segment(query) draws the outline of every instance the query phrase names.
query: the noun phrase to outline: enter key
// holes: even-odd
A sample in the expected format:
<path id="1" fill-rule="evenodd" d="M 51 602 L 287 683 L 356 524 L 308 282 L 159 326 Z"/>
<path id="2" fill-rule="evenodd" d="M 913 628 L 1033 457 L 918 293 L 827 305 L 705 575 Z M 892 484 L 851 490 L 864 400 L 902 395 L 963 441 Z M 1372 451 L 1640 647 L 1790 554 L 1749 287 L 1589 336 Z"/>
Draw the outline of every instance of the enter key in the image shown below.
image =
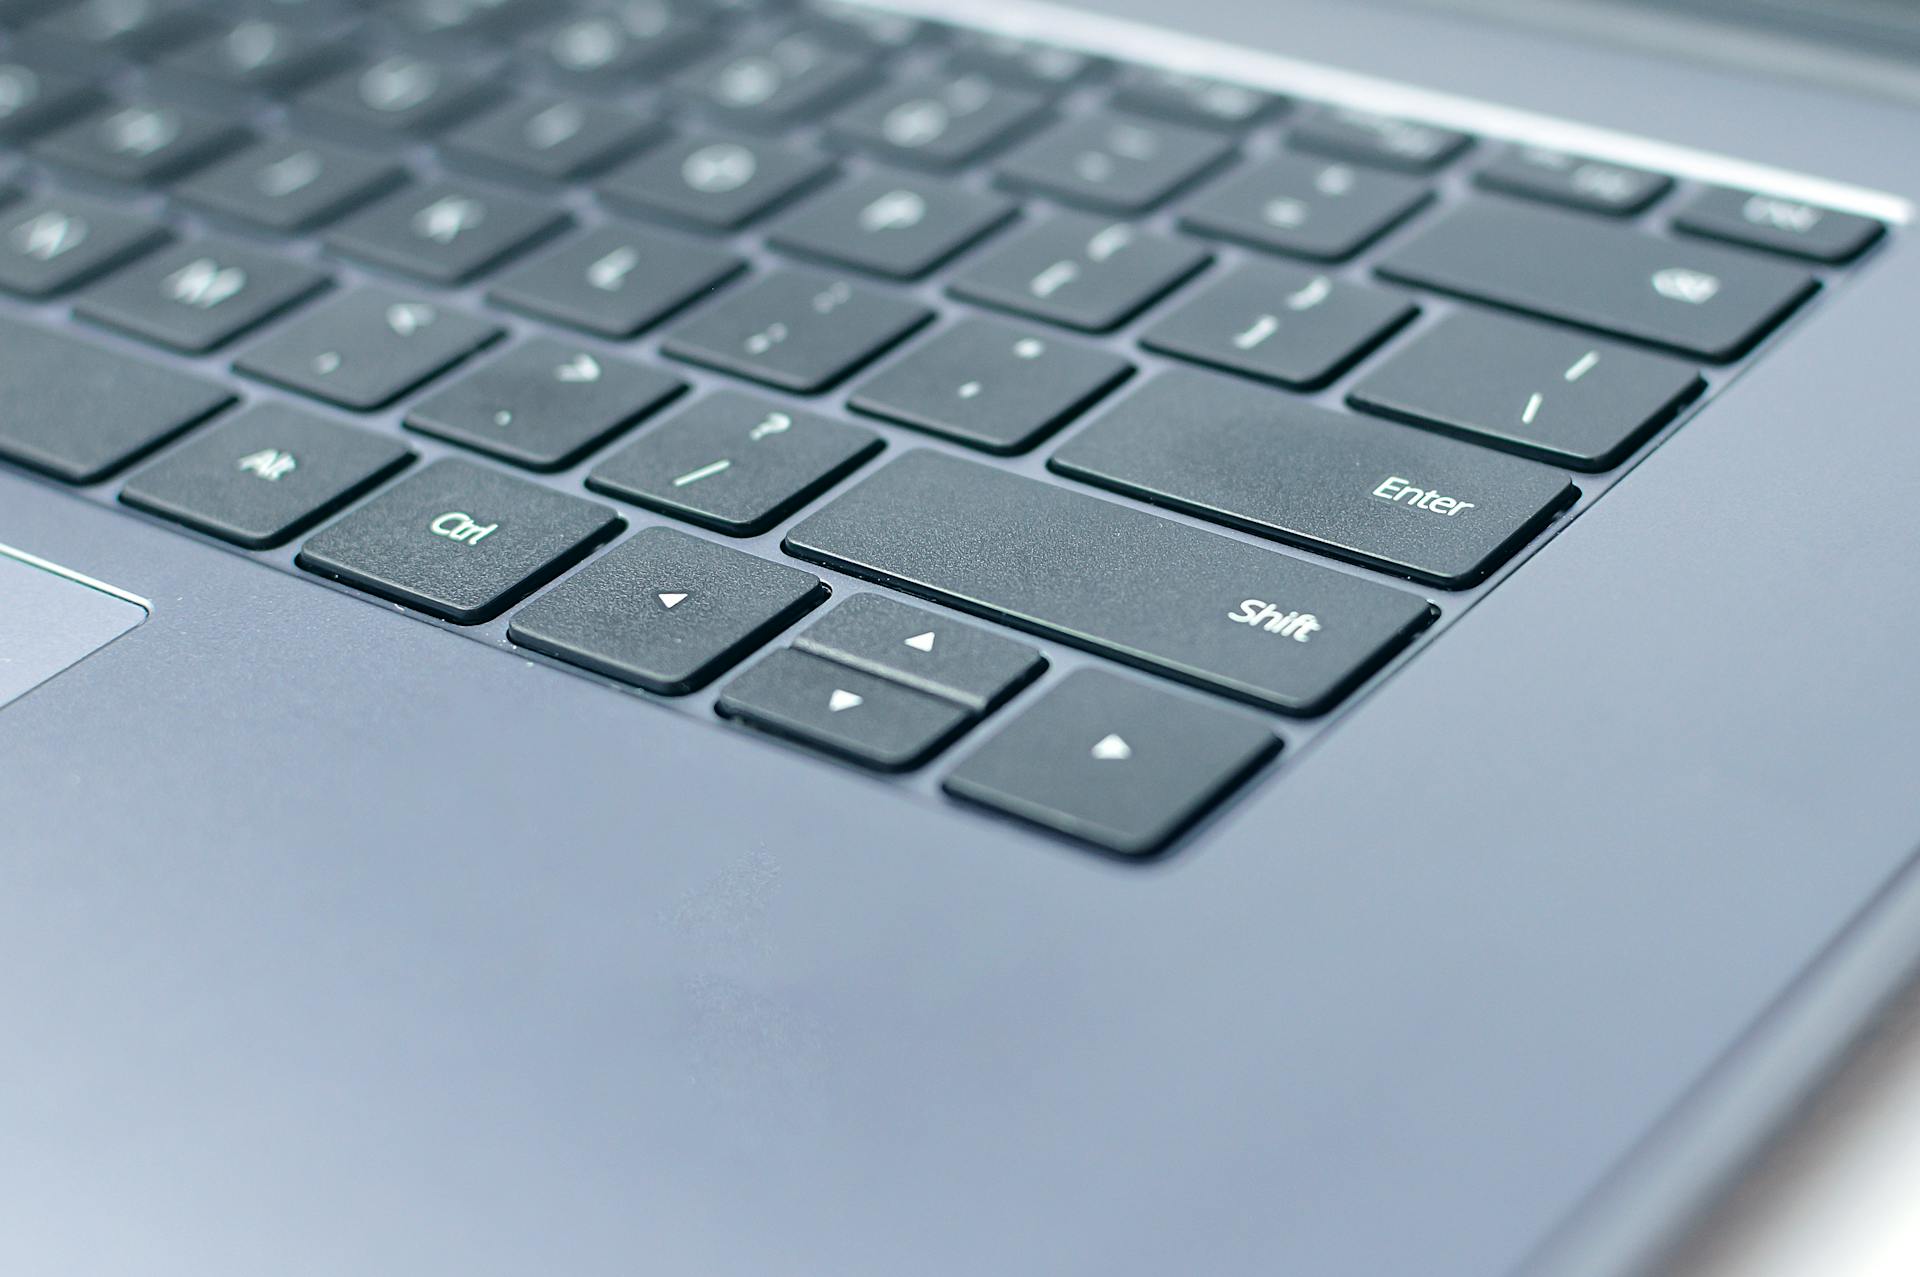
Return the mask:
<path id="1" fill-rule="evenodd" d="M 1076 434 L 1048 463 L 1056 472 L 1136 497 L 1442 587 L 1461 589 L 1485 578 L 1578 497 L 1577 487 L 1557 470 L 1397 424 L 1329 411 L 1248 383 L 1197 371 L 1175 370 L 1148 383 Z"/>

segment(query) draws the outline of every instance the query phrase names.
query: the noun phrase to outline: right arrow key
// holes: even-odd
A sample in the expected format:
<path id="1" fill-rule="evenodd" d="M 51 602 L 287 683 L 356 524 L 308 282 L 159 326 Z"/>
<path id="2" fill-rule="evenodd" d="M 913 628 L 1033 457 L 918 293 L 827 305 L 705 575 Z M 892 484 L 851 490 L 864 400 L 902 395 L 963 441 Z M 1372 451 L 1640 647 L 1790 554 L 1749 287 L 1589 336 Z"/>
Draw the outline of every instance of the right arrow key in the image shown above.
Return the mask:
<path id="1" fill-rule="evenodd" d="M 1164 847 L 1281 748 L 1280 743 L 1255 716 L 1102 670 L 1084 669 L 1066 677 L 961 763 L 944 784 L 954 797 L 993 808 L 1122 855 L 1144 855 Z"/>

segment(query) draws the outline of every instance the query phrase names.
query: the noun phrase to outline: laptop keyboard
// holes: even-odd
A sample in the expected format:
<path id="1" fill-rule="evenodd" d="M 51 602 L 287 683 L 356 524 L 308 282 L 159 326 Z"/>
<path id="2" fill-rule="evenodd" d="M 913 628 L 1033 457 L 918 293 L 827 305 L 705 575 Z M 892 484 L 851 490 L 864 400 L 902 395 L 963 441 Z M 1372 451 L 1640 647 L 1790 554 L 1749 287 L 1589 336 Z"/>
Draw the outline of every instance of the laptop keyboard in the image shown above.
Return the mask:
<path id="1" fill-rule="evenodd" d="M 1503 140 L 821 0 L 252 0 L 3 0 L 0 29 L 0 461 L 498 646 L 1026 821 L 1124 856 L 1164 850 L 1279 754 L 1308 745 L 1369 682 L 1416 653 L 1735 373 L 1885 233 L 1874 219 Z"/>

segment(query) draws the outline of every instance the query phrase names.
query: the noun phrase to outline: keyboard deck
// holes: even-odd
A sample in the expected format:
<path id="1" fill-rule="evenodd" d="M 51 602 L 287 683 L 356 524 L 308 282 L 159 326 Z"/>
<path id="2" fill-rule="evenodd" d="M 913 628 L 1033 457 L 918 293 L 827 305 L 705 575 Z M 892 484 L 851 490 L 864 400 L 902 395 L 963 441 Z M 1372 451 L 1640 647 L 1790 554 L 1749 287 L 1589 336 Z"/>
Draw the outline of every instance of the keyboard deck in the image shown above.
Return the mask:
<path id="1" fill-rule="evenodd" d="M 1335 724 L 1844 282 L 1888 231 L 1874 217 L 1463 130 L 835 3 L 774 0 L 0 1 L 0 462 L 331 587 L 706 720 L 782 738 L 942 801 L 957 799 L 1127 857 L 1162 852 Z"/>

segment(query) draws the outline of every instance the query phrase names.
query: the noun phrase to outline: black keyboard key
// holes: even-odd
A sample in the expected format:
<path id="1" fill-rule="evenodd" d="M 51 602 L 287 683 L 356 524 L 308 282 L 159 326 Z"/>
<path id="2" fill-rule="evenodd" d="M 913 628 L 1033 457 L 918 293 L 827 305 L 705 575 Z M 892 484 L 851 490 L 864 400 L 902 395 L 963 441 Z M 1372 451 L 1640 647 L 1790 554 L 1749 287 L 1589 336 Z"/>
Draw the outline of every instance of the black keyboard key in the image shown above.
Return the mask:
<path id="1" fill-rule="evenodd" d="M 42 298 L 66 291 L 157 248 L 170 238 L 164 227 L 143 217 L 63 195 L 47 195 L 8 207 L 0 217 L 0 289 L 29 298 Z"/>
<path id="2" fill-rule="evenodd" d="M 93 483 L 226 406 L 234 397 L 224 386 L 49 331 L 43 325 L 0 319 L 0 452 L 1 457 L 72 483 Z"/>
<path id="3" fill-rule="evenodd" d="M 1297 388 L 1314 388 L 1327 384 L 1412 319 L 1418 309 L 1403 296 L 1296 267 L 1252 261 L 1215 280 L 1146 330 L 1140 340 L 1148 349 Z"/>
<path id="4" fill-rule="evenodd" d="M 1209 78 L 1148 67 L 1132 67 L 1122 73 L 1113 95 L 1113 104 L 1130 111 L 1196 127 L 1236 132 L 1263 120 L 1283 109 L 1286 101 L 1268 93 Z"/>
<path id="5" fill-rule="evenodd" d="M 1331 262 L 1348 258 L 1428 202 L 1432 194 L 1427 185 L 1413 178 L 1305 156 L 1279 155 L 1236 172 L 1199 194 L 1184 210 L 1181 224 L 1190 230 L 1296 256 Z"/>
<path id="6" fill-rule="evenodd" d="M 962 31 L 957 33 L 947 67 L 954 72 L 979 74 L 1006 86 L 1056 93 L 1091 79 L 1105 67 L 1099 59 L 1061 46 L 984 32 Z"/>
<path id="7" fill-rule="evenodd" d="M 1474 177 L 1482 187 L 1604 214 L 1624 217 L 1641 211 L 1672 187 L 1672 180 L 1664 175 L 1578 156 L 1557 150 L 1517 145 L 1508 147 Z"/>
<path id="8" fill-rule="evenodd" d="M 715 708 L 720 714 L 877 770 L 900 773 L 920 766 L 967 729 L 974 715 L 957 704 L 791 648 L 778 650 L 725 685 Z"/>
<path id="9" fill-rule="evenodd" d="M 488 51 L 503 37 L 510 37 L 519 29 L 534 24 L 548 9 L 552 0 L 393 0 L 384 6 L 383 17 L 403 43 L 451 52 Z"/>
<path id="10" fill-rule="evenodd" d="M 822 38 L 858 52 L 885 52 L 924 47 L 940 38 L 940 30 L 929 23 L 903 15 L 885 12 L 845 0 L 805 0 L 796 16 L 799 22 Z"/>
<path id="11" fill-rule="evenodd" d="M 281 233 L 305 231 L 328 223 L 401 185 L 406 171 L 392 160 L 292 137 L 260 141 L 192 176 L 174 188 L 175 198 L 218 217 Z"/>
<path id="12" fill-rule="evenodd" d="M 17 62 L 0 62 L 0 139 L 15 141 L 34 135 L 91 109 L 99 102 L 98 92 L 86 78 Z"/>
<path id="13" fill-rule="evenodd" d="M 508 271 L 495 285 L 488 298 L 499 304 L 611 338 L 631 337 L 704 294 L 712 292 L 745 268 L 742 260 L 723 250 L 619 223 L 606 223 Z"/>
<path id="14" fill-rule="evenodd" d="M 239 371 L 350 409 L 367 410 L 382 407 L 498 338 L 503 330 L 492 323 L 425 300 L 364 285 L 324 302 L 244 352 L 234 365 Z"/>
<path id="15" fill-rule="evenodd" d="M 1181 125 L 1115 112 L 1063 120 L 1012 150 L 997 166 L 1002 181 L 1070 203 L 1108 212 L 1133 213 L 1149 209 L 1223 161 L 1231 151 L 1231 143 L 1214 133 Z"/>
<path id="16" fill-rule="evenodd" d="M 963 705 L 976 714 L 988 713 L 1038 677 L 1047 664 L 1037 649 L 990 631 L 876 593 L 855 594 L 797 634 L 793 646 L 839 664 L 848 665 Z"/>
<path id="17" fill-rule="evenodd" d="M 259 549 L 275 546 L 310 528 L 406 465 L 414 454 L 393 438 L 342 424 L 284 404 L 261 403 L 204 430 L 130 477 L 120 493 L 121 501 L 246 548 Z"/>
<path id="18" fill-rule="evenodd" d="M 58 128 L 40 139 L 33 147 L 34 155 L 50 164 L 85 176 L 136 185 L 171 180 L 246 142 L 248 134 L 242 126 L 200 110 L 168 104 L 136 103 L 114 107 Z"/>
<path id="19" fill-rule="evenodd" d="M 1465 310 L 1446 317 L 1398 350 L 1358 383 L 1347 397 L 1355 407 L 1427 426 L 1555 464 L 1590 472 L 1615 467 L 1705 388 L 1695 368 L 1674 359 L 1523 320 Z"/>
<path id="20" fill-rule="evenodd" d="M 1022 133 L 1043 115 L 1047 101 L 1041 94 L 999 86 L 981 75 L 967 75 L 940 82 L 913 81 L 885 87 L 841 110 L 830 125 L 835 138 L 897 162 L 938 169 L 951 169 L 967 163 Z"/>
<path id="21" fill-rule="evenodd" d="M 708 33 L 691 6 L 660 0 L 628 0 L 611 6 L 573 16 L 540 33 L 532 43 L 534 61 L 546 72 L 560 79 L 591 87 L 613 89 L 639 82 L 662 69 L 679 64 L 706 43 Z"/>
<path id="22" fill-rule="evenodd" d="M 604 675 L 664 695 L 684 695 L 704 686 L 826 598 L 828 588 L 813 574 L 664 527 L 645 528 L 516 614 L 508 632 L 513 642 Z"/>
<path id="23" fill-rule="evenodd" d="M 382 268 L 441 284 L 460 283 L 470 279 L 565 228 L 570 218 L 562 207 L 449 179 L 400 190 L 348 217 L 327 234 L 326 243 L 330 250 Z"/>
<path id="24" fill-rule="evenodd" d="M 1253 385 L 1182 369 L 1163 374 L 1103 413 L 1053 455 L 1049 466 L 1064 474 L 1154 502 L 1447 588 L 1460 588 L 1485 578 L 1579 495 L 1560 472 L 1405 426 L 1334 412 Z"/>
<path id="25" fill-rule="evenodd" d="M 1276 753 L 1281 743 L 1253 716 L 1100 670 L 1078 670 L 1059 682 L 964 760 L 943 784 L 947 792 L 1118 854 L 1143 855 L 1160 850 Z"/>
<path id="26" fill-rule="evenodd" d="M 1673 224 L 1682 231 L 1824 263 L 1841 263 L 1854 258 L 1879 239 L 1886 229 L 1880 222 L 1859 215 L 1834 211 L 1797 201 L 1726 188 L 1715 188 L 1703 192 L 1680 211 Z"/>
<path id="27" fill-rule="evenodd" d="M 570 182 L 598 172 L 627 157 L 661 134 L 659 122 L 632 109 L 571 98 L 544 97 L 507 102 L 450 133 L 442 147 L 453 161 L 487 174 L 557 183 Z"/>
<path id="28" fill-rule="evenodd" d="M 784 540 L 788 553 L 1290 714 L 1323 713 L 1429 623 L 1435 612 L 1423 598 L 1338 570 L 1057 485 L 937 452 L 922 450 L 902 454 L 798 525 Z"/>
<path id="29" fill-rule="evenodd" d="M 624 526 L 614 510 L 460 459 L 440 459 L 387 490 L 307 540 L 296 558 L 301 567 L 460 624 L 484 622 L 569 567 Z"/>
<path id="30" fill-rule="evenodd" d="M 999 194 L 899 172 L 875 171 L 817 194 L 783 217 L 770 231 L 770 240 L 777 248 L 898 279 L 918 278 L 972 245 L 1014 217 L 1015 204 Z"/>
<path id="31" fill-rule="evenodd" d="M 1817 282 L 1807 272 L 1711 245 L 1661 240 L 1626 227 L 1485 198 L 1461 205 L 1390 254 L 1377 269 L 1391 278 L 1640 340 L 1711 360 L 1731 360 L 1746 351 L 1816 290 Z"/>
<path id="32" fill-rule="evenodd" d="M 783 124 L 829 108 L 866 85 L 872 75 L 867 57 L 838 49 L 807 33 L 793 33 L 775 40 L 721 52 L 680 74 L 674 81 L 683 93 L 708 111 L 748 126 L 763 127 Z"/>
<path id="33" fill-rule="evenodd" d="M 759 140 L 703 134 L 687 137 L 655 149 L 615 169 L 597 187 L 602 197 L 616 207 L 716 230 L 735 230 L 819 180 L 831 169 L 830 161 L 816 151 Z"/>
<path id="34" fill-rule="evenodd" d="M 1023 452 L 1079 414 L 1130 374 L 1133 366 L 1109 352 L 991 319 L 969 318 L 933 336 L 859 385 L 850 403 L 852 408 L 998 454 Z"/>
<path id="35" fill-rule="evenodd" d="M 820 392 L 852 373 L 929 321 L 933 312 L 913 301 L 812 271 L 786 269 L 732 291 L 673 327 L 663 347 L 667 354 L 798 393 Z"/>
<path id="36" fill-rule="evenodd" d="M 187 353 L 204 353 L 222 345 L 329 286 L 329 276 L 299 261 L 222 241 L 204 240 L 174 245 L 107 279 L 78 300 L 75 311 L 90 320 Z"/>
<path id="37" fill-rule="evenodd" d="M 79 0 L 63 5 L 31 26 L 21 39 L 39 56 L 56 59 L 81 67 L 98 67 L 101 59 L 150 57 L 204 32 L 211 20 L 204 10 L 186 0 Z"/>
<path id="38" fill-rule="evenodd" d="M 1124 223 L 1062 213 L 1029 228 L 980 257 L 956 275 L 950 287 L 955 296 L 1089 331 L 1109 331 L 1137 314 L 1205 266 L 1211 256 L 1197 246 Z"/>
<path id="39" fill-rule="evenodd" d="M 1468 135 L 1448 129 L 1345 108 L 1322 107 L 1299 119 L 1289 134 L 1290 144 L 1297 149 L 1354 160 L 1365 164 L 1417 173 L 1433 172 L 1463 152 L 1473 141 Z"/>
<path id="40" fill-rule="evenodd" d="M 554 470 L 566 467 L 682 392 L 686 385 L 663 372 L 546 338 L 535 338 L 464 374 L 414 405 L 405 418 L 408 428 L 460 444 L 533 469 Z"/>
<path id="41" fill-rule="evenodd" d="M 293 107 L 297 119 L 316 128 L 372 140 L 400 140 L 432 131 L 472 114 L 495 95 L 492 84 L 481 74 L 404 54 L 393 54 L 370 64 L 351 66 L 329 75 L 296 96 Z"/>
<path id="42" fill-rule="evenodd" d="M 156 75 L 184 87 L 247 95 L 280 95 L 297 89 L 338 67 L 345 57 L 340 44 L 321 32 L 280 21 L 256 17 L 242 18 L 163 57 L 155 68 Z"/>
<path id="43" fill-rule="evenodd" d="M 733 535 L 752 535 L 769 529 L 880 451 L 883 441 L 869 430 L 736 391 L 718 391 L 647 430 L 595 467 L 586 480 L 590 488 Z"/>

